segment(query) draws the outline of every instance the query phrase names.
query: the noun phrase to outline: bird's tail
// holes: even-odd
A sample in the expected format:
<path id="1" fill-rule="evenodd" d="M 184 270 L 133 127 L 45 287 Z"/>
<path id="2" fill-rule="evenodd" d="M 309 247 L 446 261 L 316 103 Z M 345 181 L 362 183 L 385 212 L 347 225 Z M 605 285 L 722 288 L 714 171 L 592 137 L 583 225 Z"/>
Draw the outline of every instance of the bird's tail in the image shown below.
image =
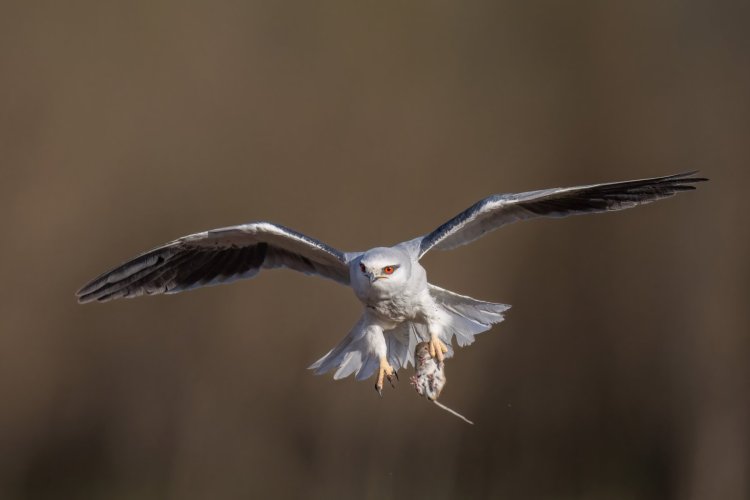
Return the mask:
<path id="1" fill-rule="evenodd" d="M 369 341 L 363 331 L 365 327 L 363 316 L 342 341 L 324 356 L 308 367 L 318 375 L 334 370 L 334 379 L 338 380 L 354 374 L 357 380 L 364 380 L 370 377 L 378 370 L 380 363 L 378 356 L 372 351 Z M 387 359 L 392 368 L 397 371 L 408 366 L 409 361 L 413 363 L 414 349 L 417 342 L 413 325 L 408 322 L 404 322 L 395 329 L 384 332 L 387 352 Z"/>
<path id="2" fill-rule="evenodd" d="M 358 380 L 364 380 L 373 375 L 379 366 L 379 360 L 376 354 L 369 349 L 369 345 L 363 331 L 364 327 L 364 316 L 358 322 L 341 342 L 324 356 L 307 368 L 314 370 L 316 375 L 320 375 L 335 369 L 334 379 L 337 380 L 354 374 Z"/>
<path id="3" fill-rule="evenodd" d="M 449 349 L 445 357 L 451 357 L 453 353 L 451 342 L 455 335 L 458 346 L 464 347 L 473 343 L 475 335 L 490 329 L 493 324 L 501 322 L 504 318 L 503 314 L 511 306 L 481 301 L 448 291 L 433 285 L 429 285 L 431 295 L 444 314 L 444 330 L 440 336 Z M 367 339 L 364 333 L 364 316 L 339 344 L 308 368 L 320 375 L 335 369 L 333 378 L 337 380 L 354 374 L 357 380 L 363 380 L 370 377 L 377 371 L 379 364 L 378 356 L 371 350 Z M 429 340 L 430 336 L 426 324 L 407 321 L 384 333 L 387 349 L 387 361 L 396 371 L 414 363 L 414 351 L 417 343 Z"/>
<path id="4" fill-rule="evenodd" d="M 467 296 L 460 295 L 430 284 L 429 288 L 431 296 L 448 316 L 448 321 L 441 339 L 450 347 L 452 339 L 455 336 L 458 345 L 462 347 L 469 345 L 474 342 L 474 336 L 488 330 L 492 325 L 503 321 L 504 317 L 503 313 L 509 309 L 511 305 L 494 303 L 477 300 Z"/>

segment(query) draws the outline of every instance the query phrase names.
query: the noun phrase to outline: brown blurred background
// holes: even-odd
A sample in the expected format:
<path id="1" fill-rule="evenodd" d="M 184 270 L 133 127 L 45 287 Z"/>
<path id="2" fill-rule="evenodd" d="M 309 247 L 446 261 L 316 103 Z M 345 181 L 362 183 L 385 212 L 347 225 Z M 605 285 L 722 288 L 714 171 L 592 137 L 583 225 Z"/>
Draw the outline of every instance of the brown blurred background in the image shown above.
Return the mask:
<path id="1" fill-rule="evenodd" d="M 184 499 L 281 498 L 424 498 L 745 499 L 750 497 L 749 243 L 745 184 L 750 176 L 750 7 L 747 2 L 563 2 L 470 2 L 3 2 L 0 23 L 0 178 L 3 286 L 0 292 L 0 498 Z M 252 281 L 175 295 L 79 307 L 72 294 L 85 280 L 140 252 L 186 233 L 255 220 L 274 220 L 348 251 L 390 244 L 425 233 L 487 194 L 670 174 L 695 168 L 713 180 L 695 192 L 625 213 L 516 224 L 459 251 L 431 253 L 424 261 L 432 282 L 472 297 L 513 304 L 508 318 L 448 363 L 449 383 L 442 399 L 477 422 L 472 428 L 420 399 L 405 380 L 380 400 L 368 383 L 314 376 L 305 369 L 346 333 L 361 311 L 351 292 L 333 283 L 283 271 L 267 272 Z"/>

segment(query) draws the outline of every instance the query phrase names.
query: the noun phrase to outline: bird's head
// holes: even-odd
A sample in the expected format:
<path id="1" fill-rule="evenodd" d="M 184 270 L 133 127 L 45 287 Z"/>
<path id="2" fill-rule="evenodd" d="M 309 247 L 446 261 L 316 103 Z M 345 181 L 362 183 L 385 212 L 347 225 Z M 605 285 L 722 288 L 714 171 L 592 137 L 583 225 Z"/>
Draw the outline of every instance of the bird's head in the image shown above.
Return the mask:
<path id="1" fill-rule="evenodd" d="M 364 253 L 356 263 L 353 272 L 359 282 L 368 287 L 387 289 L 399 288 L 407 282 L 411 272 L 411 260 L 405 252 L 392 248 L 374 248 Z"/>

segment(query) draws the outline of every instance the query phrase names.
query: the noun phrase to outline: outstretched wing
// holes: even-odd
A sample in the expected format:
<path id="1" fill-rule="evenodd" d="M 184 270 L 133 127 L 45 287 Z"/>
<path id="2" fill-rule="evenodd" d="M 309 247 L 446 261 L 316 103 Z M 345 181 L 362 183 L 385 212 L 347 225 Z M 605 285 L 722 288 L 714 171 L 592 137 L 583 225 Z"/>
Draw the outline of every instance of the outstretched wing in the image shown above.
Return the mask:
<path id="1" fill-rule="evenodd" d="M 266 222 L 258 222 L 212 230 L 185 236 L 141 255 L 94 279 L 77 292 L 79 302 L 83 303 L 164 293 L 175 293 L 199 287 L 231 282 L 238 279 L 251 278 L 263 268 L 267 269 L 284 267 L 308 274 L 313 274 L 334 280 L 345 285 L 349 285 L 349 270 L 343 253 L 321 242 L 282 226 Z"/>
<path id="2" fill-rule="evenodd" d="M 501 194 L 488 197 L 478 202 L 419 240 L 419 258 L 432 249 L 448 250 L 469 243 L 506 224 L 536 217 L 563 217 L 575 215 L 620 210 L 651 202 L 671 196 L 678 192 L 695 189 L 694 183 L 708 180 L 694 176 L 696 172 L 687 172 L 669 176 L 639 180 L 564 188 L 558 188 L 514 194 Z"/>

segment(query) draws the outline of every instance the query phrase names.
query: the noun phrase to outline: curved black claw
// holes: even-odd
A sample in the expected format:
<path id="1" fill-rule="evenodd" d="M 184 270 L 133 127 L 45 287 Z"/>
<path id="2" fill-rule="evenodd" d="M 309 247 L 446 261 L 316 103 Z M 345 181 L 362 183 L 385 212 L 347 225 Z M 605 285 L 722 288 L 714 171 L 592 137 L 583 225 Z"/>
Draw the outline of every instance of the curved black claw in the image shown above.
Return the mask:
<path id="1" fill-rule="evenodd" d="M 374 387 L 376 391 L 382 399 L 383 396 L 382 391 L 382 386 L 380 386 L 376 383 Z"/>
<path id="2" fill-rule="evenodd" d="M 398 376 L 396 372 L 394 370 L 393 375 L 389 375 L 388 374 L 387 379 L 393 389 L 397 388 L 396 387 L 394 383 L 394 377 L 398 382 Z"/>

